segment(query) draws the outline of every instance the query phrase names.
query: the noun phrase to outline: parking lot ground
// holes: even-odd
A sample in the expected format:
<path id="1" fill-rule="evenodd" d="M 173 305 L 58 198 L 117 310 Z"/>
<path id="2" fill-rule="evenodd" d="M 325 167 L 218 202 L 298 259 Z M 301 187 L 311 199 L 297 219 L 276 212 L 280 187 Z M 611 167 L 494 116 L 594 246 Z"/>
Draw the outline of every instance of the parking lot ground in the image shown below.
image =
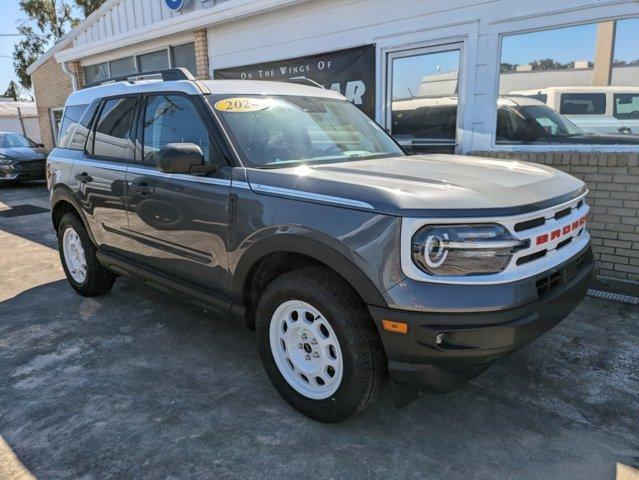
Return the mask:
<path id="1" fill-rule="evenodd" d="M 64 280 L 48 212 L 0 219 L 0 479 L 76 479 L 147 478 L 240 479 L 265 478 L 372 479 L 377 478 L 599 480 L 616 478 L 617 464 L 632 477 L 639 464 L 639 307 L 588 298 L 565 321 L 537 341 L 494 366 L 467 386 L 445 396 L 425 395 L 404 409 L 395 410 L 386 387 L 377 403 L 361 415 L 335 425 L 318 424 L 292 410 L 272 389 L 258 359 L 253 333 L 228 318 L 217 317 L 132 281 L 120 278 L 111 293 L 91 300 L 77 295 Z M 47 192 L 42 185 L 0 187 L 0 212 L 18 204 L 47 205 Z"/>

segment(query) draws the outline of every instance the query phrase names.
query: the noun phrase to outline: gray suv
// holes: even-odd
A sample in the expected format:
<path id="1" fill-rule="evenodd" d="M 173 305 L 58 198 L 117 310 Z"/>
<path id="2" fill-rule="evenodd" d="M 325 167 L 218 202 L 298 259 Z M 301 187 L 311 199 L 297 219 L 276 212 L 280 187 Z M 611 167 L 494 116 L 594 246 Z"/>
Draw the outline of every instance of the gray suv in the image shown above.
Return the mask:
<path id="1" fill-rule="evenodd" d="M 408 403 L 421 389 L 440 393 L 454 390 L 501 358 L 543 334 L 570 313 L 583 298 L 594 268 L 587 229 L 586 185 L 573 177 L 542 165 L 450 155 L 409 156 L 376 124 L 337 92 L 300 84 L 247 81 L 196 81 L 184 71 L 164 71 L 161 79 L 127 79 L 74 92 L 67 101 L 58 145 L 47 161 L 47 176 L 62 265 L 72 287 L 83 296 L 106 294 L 119 275 L 136 278 L 190 301 L 241 319 L 256 332 L 257 346 L 270 381 L 288 403 L 308 416 L 324 422 L 341 421 L 369 405 L 385 375 L 389 375 L 397 405 Z"/>

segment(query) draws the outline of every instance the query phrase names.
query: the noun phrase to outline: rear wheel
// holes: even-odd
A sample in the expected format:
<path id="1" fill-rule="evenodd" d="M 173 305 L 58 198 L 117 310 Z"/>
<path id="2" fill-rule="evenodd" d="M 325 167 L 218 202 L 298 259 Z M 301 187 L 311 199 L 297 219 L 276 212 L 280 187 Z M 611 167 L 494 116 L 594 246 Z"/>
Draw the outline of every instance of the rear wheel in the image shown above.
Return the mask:
<path id="1" fill-rule="evenodd" d="M 110 272 L 99 263 L 96 256 L 96 249 L 89 237 L 83 224 L 76 215 L 70 213 L 63 216 L 60 222 L 58 230 L 58 240 L 60 257 L 68 281 L 77 292 L 85 296 L 96 296 L 111 290 L 116 276 Z"/>
<path id="2" fill-rule="evenodd" d="M 312 267 L 286 273 L 272 282 L 261 296 L 256 314 L 256 324 L 258 347 L 266 371 L 273 385 L 287 402 L 305 415 L 322 422 L 337 422 L 363 410 L 373 399 L 381 379 L 383 353 L 377 334 L 365 306 L 344 281 L 327 269 Z"/>

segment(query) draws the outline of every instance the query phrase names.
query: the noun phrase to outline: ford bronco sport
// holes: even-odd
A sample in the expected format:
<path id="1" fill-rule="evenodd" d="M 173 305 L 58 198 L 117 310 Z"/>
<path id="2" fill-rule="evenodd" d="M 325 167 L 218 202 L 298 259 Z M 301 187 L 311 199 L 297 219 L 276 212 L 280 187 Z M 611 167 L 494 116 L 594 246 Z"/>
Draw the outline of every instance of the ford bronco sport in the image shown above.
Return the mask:
<path id="1" fill-rule="evenodd" d="M 256 330 L 257 347 L 270 381 L 288 403 L 311 418 L 333 423 L 365 409 L 387 371 L 398 405 L 412 400 L 418 391 L 451 392 L 504 356 L 535 339 L 569 314 L 583 298 L 593 270 L 587 222 L 586 188 L 581 181 L 546 166 L 518 162 L 450 155 L 406 156 L 389 135 L 337 92 L 300 84 L 247 81 L 195 81 L 186 71 L 168 70 L 158 79 L 131 78 L 73 92 L 67 102 L 59 145 L 48 158 L 47 175 L 62 264 L 70 285 L 83 296 L 107 293 L 118 275 L 136 278 L 191 301 L 239 317 Z"/>

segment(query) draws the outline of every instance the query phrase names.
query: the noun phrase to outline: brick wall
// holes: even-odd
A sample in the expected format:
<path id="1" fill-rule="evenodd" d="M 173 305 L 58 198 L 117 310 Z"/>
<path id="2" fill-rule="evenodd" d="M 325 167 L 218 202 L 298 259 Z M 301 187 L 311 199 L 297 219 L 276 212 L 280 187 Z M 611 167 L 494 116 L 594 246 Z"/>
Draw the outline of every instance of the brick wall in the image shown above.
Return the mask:
<path id="1" fill-rule="evenodd" d="M 200 80 L 205 80 L 209 79 L 209 64 L 208 49 L 207 34 L 206 30 L 198 30 L 194 32 L 196 64 L 197 71 L 195 76 Z"/>
<path id="2" fill-rule="evenodd" d="M 64 107 L 67 97 L 72 93 L 72 85 L 70 77 L 63 72 L 60 63 L 59 65 L 53 56 L 35 70 L 31 77 L 35 96 L 42 141 L 46 148 L 50 149 L 54 147 L 53 131 L 51 123 L 50 109 Z"/>
<path id="3" fill-rule="evenodd" d="M 545 153 L 517 152 L 476 152 L 472 155 L 499 158 L 523 160 L 548 165 L 568 173 L 583 180 L 588 186 L 589 192 L 587 201 L 591 207 L 591 219 L 589 226 L 599 276 L 639 282 L 639 154 L 617 153 L 569 153 L 549 152 Z"/>

